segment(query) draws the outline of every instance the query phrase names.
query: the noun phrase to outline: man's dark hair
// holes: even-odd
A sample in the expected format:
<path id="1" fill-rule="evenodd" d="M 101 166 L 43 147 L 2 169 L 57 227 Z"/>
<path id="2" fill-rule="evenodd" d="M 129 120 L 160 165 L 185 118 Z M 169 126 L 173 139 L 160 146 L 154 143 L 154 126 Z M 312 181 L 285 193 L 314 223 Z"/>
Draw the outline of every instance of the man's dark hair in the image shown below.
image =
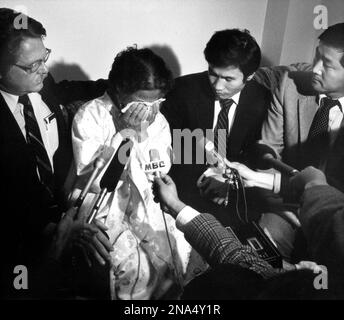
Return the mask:
<path id="1" fill-rule="evenodd" d="M 41 23 L 23 14 L 7 8 L 0 8 L 0 72 L 3 73 L 7 71 L 10 65 L 16 62 L 18 49 L 23 39 L 28 38 L 42 38 L 46 35 L 46 31 Z M 20 14 L 21 16 L 20 22 L 22 19 L 27 19 L 27 28 L 16 28 L 16 19 Z M 21 27 L 25 27 L 24 23 Z"/>
<path id="2" fill-rule="evenodd" d="M 173 80 L 172 74 L 166 65 L 163 59 L 157 55 L 151 50 L 147 48 L 143 49 L 138 49 L 134 47 L 130 47 L 121 52 L 115 57 L 109 76 L 109 85 L 111 85 L 115 91 L 120 92 L 123 94 L 131 94 L 139 90 L 153 90 L 158 89 L 165 93 L 171 88 Z"/>
<path id="3" fill-rule="evenodd" d="M 318 39 L 325 44 L 341 51 L 344 53 L 344 23 L 337 23 L 339 24 L 332 25 L 321 34 Z M 344 66 L 344 54 L 341 59 L 341 65 Z"/>
<path id="4" fill-rule="evenodd" d="M 204 53 L 206 59 L 208 63 L 216 67 L 223 68 L 231 66 L 239 68 L 243 74 L 245 79 L 257 70 L 260 64 L 261 58 L 261 51 L 256 41 L 250 34 L 248 30 L 228 29 L 227 30 L 217 31 L 211 38 L 207 44 Z"/>

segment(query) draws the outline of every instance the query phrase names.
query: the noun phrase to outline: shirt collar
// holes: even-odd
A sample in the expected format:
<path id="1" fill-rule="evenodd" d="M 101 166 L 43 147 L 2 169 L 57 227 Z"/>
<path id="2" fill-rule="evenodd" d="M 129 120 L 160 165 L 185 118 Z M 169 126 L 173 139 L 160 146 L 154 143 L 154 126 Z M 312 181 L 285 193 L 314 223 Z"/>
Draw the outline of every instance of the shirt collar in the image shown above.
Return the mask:
<path id="1" fill-rule="evenodd" d="M 18 104 L 19 97 L 18 95 L 14 95 L 2 90 L 0 90 L 0 94 L 1 93 L 11 112 L 14 113 L 16 109 Z M 30 99 L 33 104 L 38 102 L 41 98 L 40 94 L 36 92 L 33 92 L 28 94 L 29 99 Z"/>
<path id="2" fill-rule="evenodd" d="M 339 101 L 341 105 L 339 109 L 340 109 L 343 114 L 344 102 L 344 96 L 342 97 L 337 99 L 335 99 Z M 324 94 L 320 94 L 317 98 L 318 105 L 320 105 L 322 99 L 328 97 Z"/>
<path id="3" fill-rule="evenodd" d="M 237 106 L 240 98 L 241 91 L 239 91 L 239 92 L 232 96 L 231 98 L 234 102 Z"/>

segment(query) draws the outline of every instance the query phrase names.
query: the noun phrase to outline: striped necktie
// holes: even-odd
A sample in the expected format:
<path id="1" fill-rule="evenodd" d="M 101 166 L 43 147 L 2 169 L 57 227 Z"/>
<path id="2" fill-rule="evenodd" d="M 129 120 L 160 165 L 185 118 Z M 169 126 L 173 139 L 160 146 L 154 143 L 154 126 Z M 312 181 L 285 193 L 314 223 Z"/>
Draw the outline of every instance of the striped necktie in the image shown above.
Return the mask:
<path id="1" fill-rule="evenodd" d="M 18 103 L 20 103 L 23 105 L 23 109 L 25 122 L 25 126 L 27 142 L 36 160 L 36 164 L 38 169 L 39 179 L 49 192 L 52 196 L 53 174 L 52 169 L 48 155 L 44 145 L 40 131 L 33 109 L 32 105 L 27 95 L 19 97 Z"/>
<path id="2" fill-rule="evenodd" d="M 226 157 L 227 149 L 227 137 L 229 129 L 228 122 L 228 113 L 231 106 L 233 105 L 234 101 L 231 99 L 228 99 L 224 100 L 220 100 L 221 109 L 218 116 L 217 123 L 214 130 L 214 141 L 215 149 L 218 151 L 221 156 Z"/>
<path id="3" fill-rule="evenodd" d="M 330 137 L 328 129 L 329 125 L 329 115 L 330 109 L 337 105 L 341 106 L 339 100 L 333 100 L 326 97 L 321 99 L 321 103 L 319 108 L 314 118 L 308 135 L 307 142 L 308 148 L 306 149 L 308 153 L 307 157 L 309 160 L 308 165 L 311 164 L 318 167 L 323 159 L 326 159 L 330 148 Z"/>

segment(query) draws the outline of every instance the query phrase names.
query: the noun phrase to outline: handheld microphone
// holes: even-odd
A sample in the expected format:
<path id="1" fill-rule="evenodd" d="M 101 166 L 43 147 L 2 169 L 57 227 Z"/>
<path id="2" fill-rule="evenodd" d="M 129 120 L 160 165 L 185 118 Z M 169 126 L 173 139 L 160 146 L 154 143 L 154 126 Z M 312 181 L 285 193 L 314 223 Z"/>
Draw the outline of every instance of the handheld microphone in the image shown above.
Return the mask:
<path id="1" fill-rule="evenodd" d="M 159 162 L 160 160 L 160 155 L 158 150 L 156 149 L 152 149 L 149 151 L 150 161 L 151 162 Z M 160 170 L 154 170 L 153 173 L 153 175 L 159 178 L 161 178 L 161 174 Z"/>
<path id="2" fill-rule="evenodd" d="M 168 229 L 164 210 L 161 207 L 162 213 L 162 215 L 165 227 L 166 234 L 172 259 L 173 269 L 175 277 L 176 280 L 180 287 L 183 288 L 180 273 L 179 275 L 178 269 L 176 264 L 176 260 L 175 253 L 172 248 L 172 245 Z M 159 163 L 160 161 L 160 155 L 158 150 L 156 149 L 152 149 L 149 151 L 150 161 L 152 163 Z M 153 171 L 152 171 L 154 176 L 158 178 L 161 178 L 161 172 L 158 168 Z"/>
<path id="3" fill-rule="evenodd" d="M 199 140 L 198 145 L 205 149 L 206 153 L 214 162 L 218 162 L 222 164 L 224 168 L 229 168 L 230 163 L 226 158 L 221 156 L 215 149 L 214 143 L 208 139 L 204 137 L 203 137 Z"/>
<path id="4" fill-rule="evenodd" d="M 114 191 L 118 183 L 126 162 L 120 161 L 119 154 L 121 149 L 124 145 L 129 144 L 129 150 L 131 150 L 133 143 L 130 139 L 124 139 L 121 143 L 104 174 L 100 181 L 100 185 L 101 191 L 97 198 L 97 199 L 93 207 L 91 212 L 86 221 L 89 225 L 93 220 L 97 214 L 104 199 L 106 194 Z"/>
<path id="5" fill-rule="evenodd" d="M 79 210 L 90 188 L 98 174 L 101 168 L 104 166 L 105 162 L 104 158 L 100 157 L 99 157 L 95 160 L 94 164 L 94 168 L 93 171 L 86 184 L 86 185 L 80 194 L 78 198 L 75 202 L 74 207 L 78 208 Z"/>
<path id="6" fill-rule="evenodd" d="M 299 171 L 277 159 L 277 155 L 274 150 L 270 147 L 266 145 L 257 143 L 253 148 L 253 153 L 258 160 L 257 165 L 258 169 L 268 169 L 272 168 L 290 177 L 293 176 L 299 172 Z"/>

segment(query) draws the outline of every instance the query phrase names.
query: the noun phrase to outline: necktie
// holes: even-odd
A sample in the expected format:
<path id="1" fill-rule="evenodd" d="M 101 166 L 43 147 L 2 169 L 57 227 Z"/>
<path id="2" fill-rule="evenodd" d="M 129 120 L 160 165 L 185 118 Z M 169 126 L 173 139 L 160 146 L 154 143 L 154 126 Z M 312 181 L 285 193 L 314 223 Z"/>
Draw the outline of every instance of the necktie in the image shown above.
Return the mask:
<path id="1" fill-rule="evenodd" d="M 337 105 L 340 105 L 338 100 L 333 100 L 329 98 L 326 97 L 321 100 L 321 105 L 316 114 L 314 118 L 308 135 L 308 139 L 310 140 L 317 139 L 320 137 L 328 137 L 329 112 L 331 108 Z"/>
<path id="2" fill-rule="evenodd" d="M 325 159 L 329 149 L 330 145 L 330 138 L 328 130 L 329 122 L 329 115 L 330 109 L 337 105 L 341 106 L 338 100 L 333 100 L 326 97 L 322 98 L 320 106 L 314 118 L 309 132 L 307 141 L 308 147 L 309 164 L 317 166 L 321 163 L 322 159 Z"/>
<path id="3" fill-rule="evenodd" d="M 35 157 L 41 183 L 46 187 L 50 194 L 52 194 L 53 174 L 52 169 L 48 155 L 43 143 L 42 137 L 39 128 L 33 109 L 32 105 L 27 95 L 24 95 L 19 98 L 18 102 L 22 104 L 24 113 L 26 136 L 28 145 L 29 145 Z"/>
<path id="4" fill-rule="evenodd" d="M 221 156 L 226 157 L 227 149 L 227 137 L 229 129 L 228 124 L 228 113 L 231 106 L 233 105 L 234 101 L 231 99 L 228 99 L 224 100 L 220 100 L 221 109 L 218 116 L 217 123 L 214 130 L 214 142 L 215 148 L 219 153 Z"/>

